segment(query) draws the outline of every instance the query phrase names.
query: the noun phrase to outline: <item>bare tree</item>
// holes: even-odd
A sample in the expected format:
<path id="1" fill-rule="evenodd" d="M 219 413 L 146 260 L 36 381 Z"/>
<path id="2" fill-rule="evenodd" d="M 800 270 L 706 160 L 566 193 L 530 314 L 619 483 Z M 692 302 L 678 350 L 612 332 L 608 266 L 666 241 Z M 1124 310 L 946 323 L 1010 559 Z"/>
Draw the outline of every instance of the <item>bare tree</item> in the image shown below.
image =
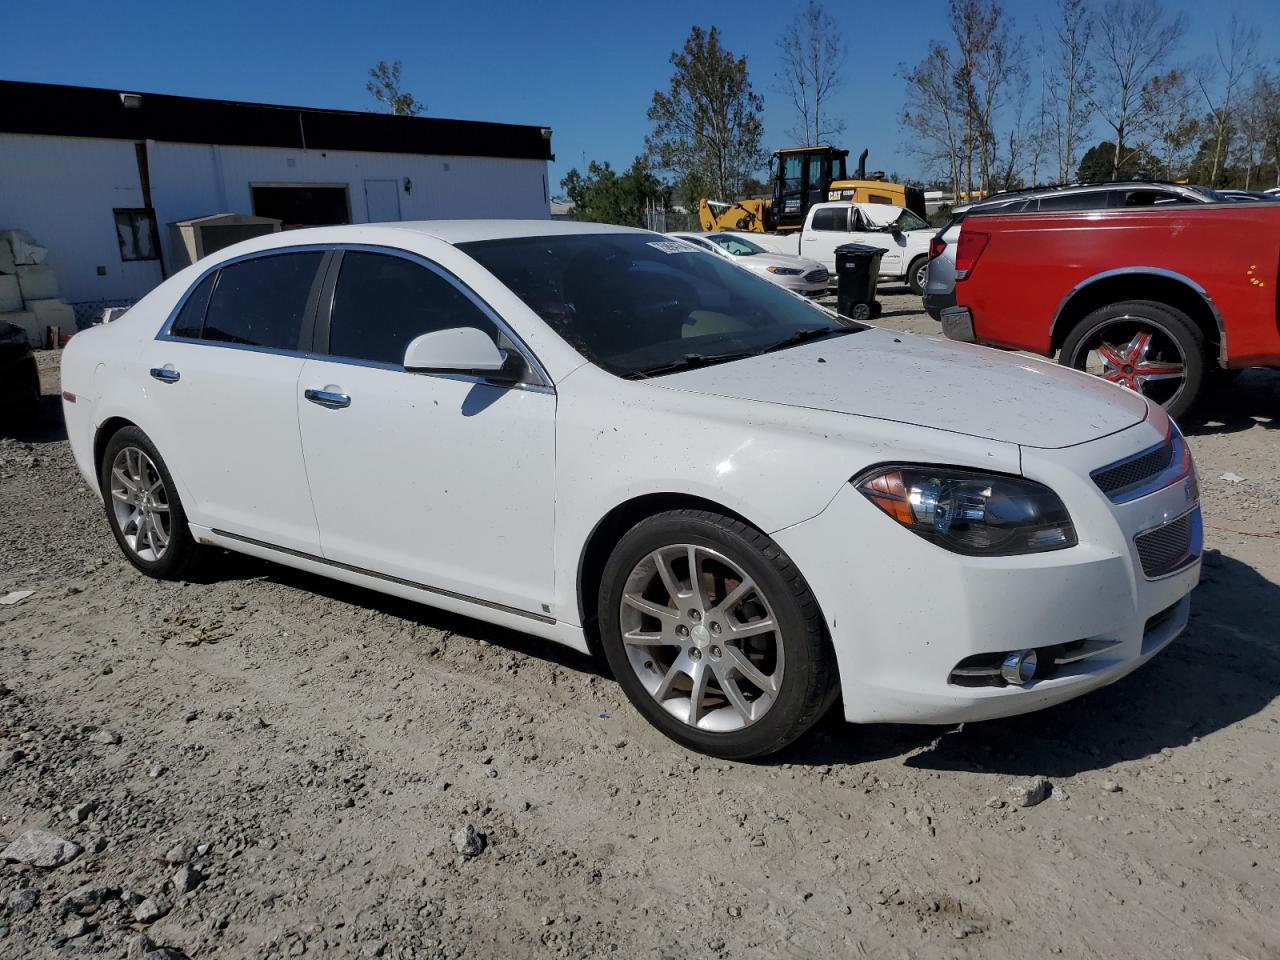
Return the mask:
<path id="1" fill-rule="evenodd" d="M 1190 106 L 1195 93 L 1185 71 L 1176 68 L 1167 73 L 1153 77 L 1144 85 L 1141 95 L 1141 109 L 1150 118 L 1147 125 L 1152 153 L 1159 159 L 1165 179 L 1173 179 L 1185 173 L 1194 155 L 1201 130 L 1200 122 Z"/>
<path id="2" fill-rule="evenodd" d="M 961 192 L 962 143 L 964 136 L 964 110 L 956 99 L 954 85 L 955 65 L 947 48 L 933 41 L 924 59 L 908 70 L 903 67 L 903 77 L 906 83 L 906 98 L 902 118 L 903 125 L 915 134 L 908 147 L 928 168 L 949 181 L 953 195 L 958 198 Z"/>
<path id="3" fill-rule="evenodd" d="M 410 93 L 400 88 L 401 61 L 397 60 L 390 64 L 385 61 L 381 61 L 369 71 L 370 79 L 366 84 L 367 91 L 392 114 L 414 116 L 426 109 L 426 105 L 418 100 Z"/>
<path id="4" fill-rule="evenodd" d="M 1226 35 L 1215 32 L 1215 57 L 1209 60 L 1205 69 L 1198 71 L 1197 84 L 1212 117 L 1214 150 L 1212 161 L 1210 186 L 1216 186 L 1226 161 L 1232 130 L 1232 110 L 1241 88 L 1252 68 L 1256 46 L 1256 26 L 1242 22 L 1233 12 L 1228 21 Z"/>
<path id="5" fill-rule="evenodd" d="M 1272 150 L 1272 164 L 1278 164 L 1276 183 L 1280 183 L 1280 85 L 1268 71 L 1260 68 L 1253 76 L 1250 86 L 1237 110 L 1239 118 L 1239 134 L 1238 157 L 1244 167 L 1243 189 L 1249 190 L 1253 184 L 1255 168 L 1261 185 L 1267 151 Z"/>
<path id="6" fill-rule="evenodd" d="M 1097 81 L 1092 100 L 1099 116 L 1114 132 L 1112 176 L 1118 179 L 1121 169 L 1141 147 L 1140 140 L 1150 116 L 1142 102 L 1142 90 L 1151 78 L 1161 72 L 1178 48 L 1186 29 L 1185 14 L 1167 12 L 1157 0 L 1109 0 L 1097 19 L 1096 70 Z"/>
<path id="7" fill-rule="evenodd" d="M 1042 83 L 1040 91 L 1040 98 L 1035 114 L 1028 127 L 1024 139 L 1028 177 L 1028 184 L 1039 185 L 1041 167 L 1051 162 L 1059 147 L 1058 135 L 1060 131 L 1057 112 L 1048 92 Z M 1060 176 L 1059 183 L 1069 178 Z"/>
<path id="8" fill-rule="evenodd" d="M 1263 72 L 1258 90 L 1254 95 L 1261 103 L 1260 131 L 1260 140 L 1263 145 L 1261 156 L 1264 162 L 1269 151 L 1274 175 L 1272 186 L 1280 187 L 1280 78 Z"/>
<path id="9" fill-rule="evenodd" d="M 1052 34 L 1044 44 L 1044 83 L 1048 88 L 1053 107 L 1052 128 L 1057 157 L 1059 182 L 1067 182 L 1072 178 L 1077 167 L 1077 157 L 1081 140 L 1085 137 L 1091 124 L 1090 99 L 1094 82 L 1094 69 L 1089 57 L 1090 45 L 1093 38 L 1093 13 L 1087 0 L 1060 0 L 1057 19 Z"/>
<path id="10" fill-rule="evenodd" d="M 1009 28 L 1008 17 L 998 0 L 950 0 L 950 21 L 957 49 L 954 90 L 964 112 L 962 146 L 965 180 L 968 190 L 974 190 L 974 160 L 978 166 L 978 187 L 985 192 L 990 191 L 999 140 L 996 131 L 995 118 L 1010 82 L 1025 74 L 1020 65 L 1020 44 Z"/>
<path id="11" fill-rule="evenodd" d="M 782 92 L 790 98 L 798 116 L 798 125 L 788 132 L 791 137 L 805 145 L 818 145 L 843 132 L 845 125 L 844 121 L 833 116 L 828 108 L 831 96 L 840 87 L 847 50 L 844 29 L 814 0 L 810 0 L 778 42 L 781 64 L 777 78 Z"/>

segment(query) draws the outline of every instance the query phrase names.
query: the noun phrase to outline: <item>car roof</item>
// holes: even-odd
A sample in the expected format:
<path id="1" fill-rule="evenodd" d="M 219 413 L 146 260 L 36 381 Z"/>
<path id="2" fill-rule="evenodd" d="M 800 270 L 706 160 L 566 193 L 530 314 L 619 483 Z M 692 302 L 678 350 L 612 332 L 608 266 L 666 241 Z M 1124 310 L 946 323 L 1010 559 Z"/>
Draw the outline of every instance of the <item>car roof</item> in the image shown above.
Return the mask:
<path id="1" fill-rule="evenodd" d="M 990 204 L 1001 205 L 1027 199 L 1060 194 L 1080 193 L 1121 189 L 1156 189 L 1207 196 L 1206 189 L 1195 185 L 1153 180 L 1130 180 L 1128 181 L 1109 181 L 1085 182 L 1031 187 L 1003 192 L 972 202 L 969 206 L 970 211 Z"/>
<path id="2" fill-rule="evenodd" d="M 544 219 L 476 219 L 472 220 L 432 220 L 355 224 L 305 228 L 269 234 L 246 243 L 257 249 L 296 245 L 300 243 L 359 243 L 382 242 L 393 246 L 404 242 L 408 235 L 427 236 L 453 245 L 465 243 L 491 240 L 535 237 L 610 234 L 653 234 L 642 229 L 583 221 L 564 221 Z"/>

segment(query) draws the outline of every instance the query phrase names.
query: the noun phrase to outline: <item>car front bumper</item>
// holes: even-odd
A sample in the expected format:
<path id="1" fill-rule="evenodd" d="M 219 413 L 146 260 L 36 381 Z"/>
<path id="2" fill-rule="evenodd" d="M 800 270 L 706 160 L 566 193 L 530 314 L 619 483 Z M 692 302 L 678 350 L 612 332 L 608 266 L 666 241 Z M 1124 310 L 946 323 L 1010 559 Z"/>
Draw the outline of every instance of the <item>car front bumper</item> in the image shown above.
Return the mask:
<path id="1" fill-rule="evenodd" d="M 1146 422 L 1112 437 L 1064 450 L 1023 449 L 1024 474 L 1052 487 L 1068 506 L 1080 543 L 1070 549 L 1014 557 L 980 558 L 953 554 L 899 527 L 847 484 L 821 515 L 773 535 L 802 570 L 822 608 L 837 655 L 846 719 L 856 722 L 956 723 L 1027 713 L 1069 700 L 1126 676 L 1164 648 L 1185 628 L 1200 567 L 1199 550 L 1175 573 L 1152 580 L 1144 575 L 1134 536 L 1192 512 L 1199 523 L 1193 487 L 1179 482 L 1127 504 L 1112 504 L 1089 479 L 1089 471 L 1127 456 L 1158 433 Z M 1099 650 L 1023 685 L 964 686 L 953 671 L 966 660 L 1026 649 L 1036 649 L 1043 664 L 1066 651 Z"/>
<path id="2" fill-rule="evenodd" d="M 784 288 L 793 292 L 808 296 L 816 296 L 824 294 L 828 291 L 831 283 L 830 279 L 817 282 L 807 282 L 802 277 L 792 278 L 787 278 L 770 277 L 771 281 Z"/>

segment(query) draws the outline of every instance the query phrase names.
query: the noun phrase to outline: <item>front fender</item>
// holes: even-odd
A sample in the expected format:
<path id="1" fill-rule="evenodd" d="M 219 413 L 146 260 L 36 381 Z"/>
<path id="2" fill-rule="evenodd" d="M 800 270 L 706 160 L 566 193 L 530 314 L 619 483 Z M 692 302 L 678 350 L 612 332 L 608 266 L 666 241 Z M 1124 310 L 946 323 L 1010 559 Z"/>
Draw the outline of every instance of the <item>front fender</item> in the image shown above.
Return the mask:
<path id="1" fill-rule="evenodd" d="M 821 514 L 850 478 L 872 464 L 893 460 L 959 464 L 1010 473 L 1019 473 L 1020 459 L 1016 445 L 869 418 L 666 389 L 657 381 L 623 381 L 589 366 L 558 385 L 556 441 L 556 598 L 561 617 L 578 616 L 577 569 L 584 547 L 601 520 L 622 503 L 653 494 L 678 494 L 718 504 L 770 535 Z"/>

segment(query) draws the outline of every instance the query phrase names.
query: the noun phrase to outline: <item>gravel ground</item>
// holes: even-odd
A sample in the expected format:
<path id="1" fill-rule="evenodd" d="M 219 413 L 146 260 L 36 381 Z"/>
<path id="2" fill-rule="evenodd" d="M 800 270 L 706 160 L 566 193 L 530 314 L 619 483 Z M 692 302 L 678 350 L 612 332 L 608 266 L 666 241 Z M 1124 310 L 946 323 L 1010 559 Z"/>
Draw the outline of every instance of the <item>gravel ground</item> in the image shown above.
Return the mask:
<path id="1" fill-rule="evenodd" d="M 0 615 L 0 849 L 57 866 L 0 862 L 0 957 L 594 957 L 1026 957 L 1030 956 L 1263 958 L 1280 956 L 1280 826 L 1277 821 L 1280 663 L 1280 455 L 1280 374 L 1252 370 L 1213 401 L 1217 418 L 1187 425 L 1200 467 L 1210 547 L 1190 631 L 1147 667 L 1112 687 L 1040 715 L 955 728 L 849 727 L 830 717 L 803 743 L 769 763 L 747 766 L 684 753 L 640 721 L 597 662 L 519 634 L 244 558 L 218 558 L 196 583 L 153 583 L 119 557 L 97 503 L 78 477 L 60 429 L 0 444 L 0 591 L 35 590 Z M 885 325 L 935 333 L 911 297 L 885 294 Z M 42 355 L 49 423 L 57 422 L 56 354 Z"/>

